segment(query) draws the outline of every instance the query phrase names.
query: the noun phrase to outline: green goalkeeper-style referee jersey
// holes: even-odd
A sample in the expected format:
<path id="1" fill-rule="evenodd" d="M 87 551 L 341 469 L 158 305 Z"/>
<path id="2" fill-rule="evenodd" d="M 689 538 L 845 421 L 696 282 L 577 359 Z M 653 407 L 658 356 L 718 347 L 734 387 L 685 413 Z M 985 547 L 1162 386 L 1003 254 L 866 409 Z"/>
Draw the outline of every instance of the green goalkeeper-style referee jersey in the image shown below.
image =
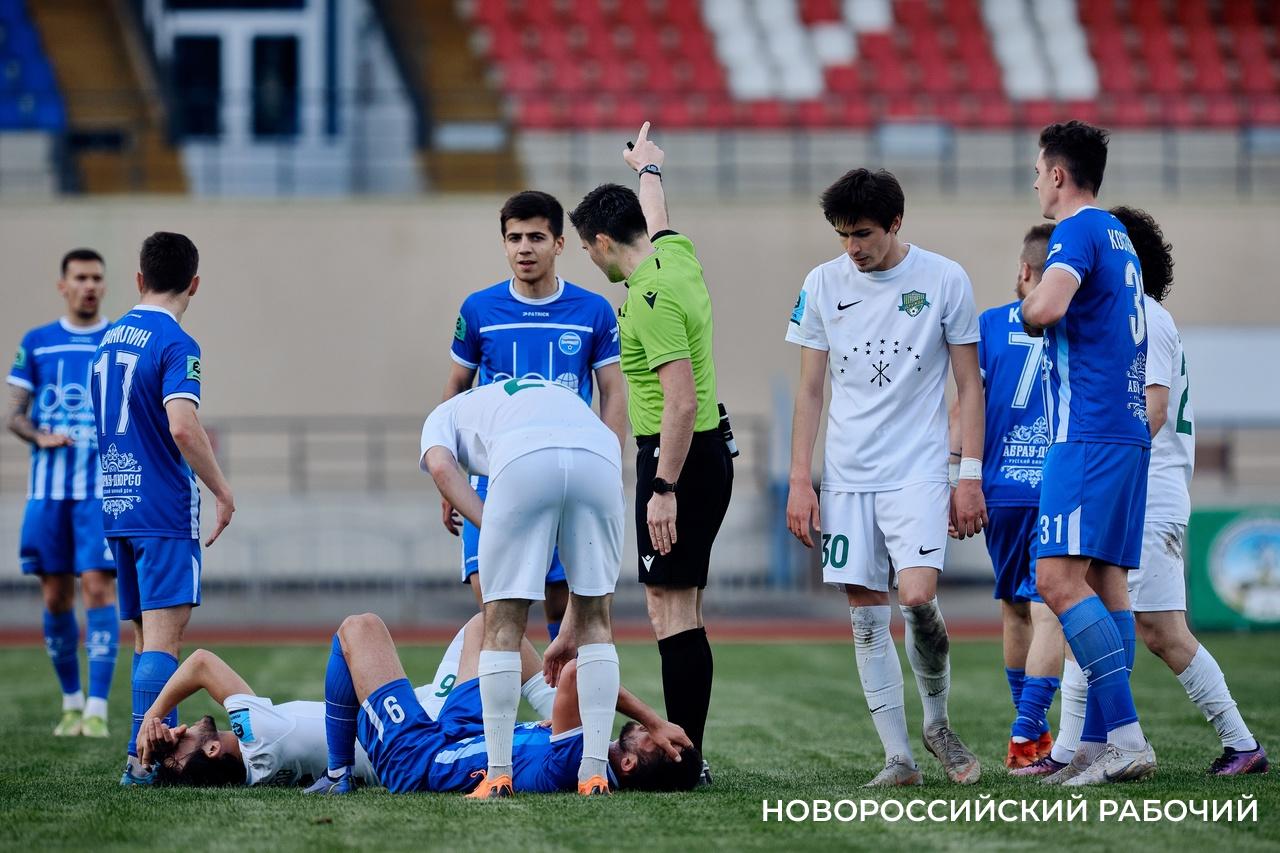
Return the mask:
<path id="1" fill-rule="evenodd" d="M 663 408 L 663 394 L 656 368 L 672 361 L 687 358 L 691 361 L 697 399 L 696 432 L 717 428 L 719 421 L 713 351 L 713 327 L 711 302 L 693 244 L 686 236 L 667 230 L 653 239 L 654 253 L 641 262 L 629 277 L 627 298 L 619 312 L 621 368 L 629 383 L 629 417 L 635 435 L 651 435 L 660 433 Z"/>

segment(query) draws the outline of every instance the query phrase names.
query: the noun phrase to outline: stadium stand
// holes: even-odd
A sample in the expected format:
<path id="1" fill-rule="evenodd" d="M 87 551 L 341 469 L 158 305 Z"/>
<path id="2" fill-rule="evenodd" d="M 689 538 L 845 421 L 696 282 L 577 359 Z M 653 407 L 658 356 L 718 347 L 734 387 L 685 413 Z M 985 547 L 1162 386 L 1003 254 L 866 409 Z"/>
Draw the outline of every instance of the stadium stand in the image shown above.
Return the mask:
<path id="1" fill-rule="evenodd" d="M 958 127 L 997 128 L 1039 125 L 1064 113 L 1121 127 L 1228 127 L 1280 123 L 1280 77 L 1277 73 L 1277 8 L 1273 3 L 1145 0 L 825 0 L 703 0 L 700 4 L 662 0 L 627 4 L 597 0 L 471 0 L 466 4 L 478 53 L 492 64 L 494 78 L 506 93 L 515 123 L 528 129 L 630 127 L 644 114 L 667 128 L 866 127 L 884 120 L 939 120 Z"/>
<path id="2" fill-rule="evenodd" d="M 29 130 L 59 131 L 66 126 L 66 111 L 54 74 L 38 33 L 27 14 L 22 0 L 0 0 L 0 131 Z"/>

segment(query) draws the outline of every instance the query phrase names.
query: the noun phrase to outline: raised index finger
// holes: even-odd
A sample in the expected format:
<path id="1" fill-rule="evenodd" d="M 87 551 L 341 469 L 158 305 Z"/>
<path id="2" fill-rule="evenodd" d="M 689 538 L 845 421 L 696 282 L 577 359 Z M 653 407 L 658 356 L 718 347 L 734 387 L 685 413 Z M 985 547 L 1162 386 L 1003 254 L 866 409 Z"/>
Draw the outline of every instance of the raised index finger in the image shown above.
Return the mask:
<path id="1" fill-rule="evenodd" d="M 638 146 L 647 140 L 647 135 L 650 128 L 650 122 L 646 120 L 643 124 L 637 136 L 636 145 Z"/>

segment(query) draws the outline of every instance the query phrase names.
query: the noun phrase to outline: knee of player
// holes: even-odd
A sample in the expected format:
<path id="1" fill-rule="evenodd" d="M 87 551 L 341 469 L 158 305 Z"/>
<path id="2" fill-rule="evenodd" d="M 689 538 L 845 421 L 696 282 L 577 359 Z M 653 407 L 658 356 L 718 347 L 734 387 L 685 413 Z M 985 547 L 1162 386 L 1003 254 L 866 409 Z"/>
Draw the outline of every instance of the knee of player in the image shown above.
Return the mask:
<path id="1" fill-rule="evenodd" d="M 352 615 L 343 620 L 338 630 L 338 636 L 343 642 L 344 648 L 347 644 L 349 639 L 367 631 L 385 627 L 381 619 L 375 614 L 367 612 L 360 614 Z"/>

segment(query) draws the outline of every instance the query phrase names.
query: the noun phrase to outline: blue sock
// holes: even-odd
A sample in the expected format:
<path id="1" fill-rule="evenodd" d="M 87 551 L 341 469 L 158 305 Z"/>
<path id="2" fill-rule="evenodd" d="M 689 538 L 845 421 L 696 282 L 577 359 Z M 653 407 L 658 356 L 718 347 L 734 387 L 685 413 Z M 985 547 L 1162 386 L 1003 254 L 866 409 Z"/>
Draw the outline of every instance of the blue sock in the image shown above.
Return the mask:
<path id="1" fill-rule="evenodd" d="M 1047 730 L 1047 713 L 1061 680 L 1056 677 L 1031 676 L 1026 679 L 1017 715 L 1011 734 L 1033 741 L 1038 739 L 1043 731 Z"/>
<path id="2" fill-rule="evenodd" d="M 561 625 L 561 621 L 557 620 L 558 621 L 549 621 L 547 624 L 547 629 L 550 640 L 554 641 L 557 637 L 560 631 Z"/>
<path id="3" fill-rule="evenodd" d="M 1100 718 L 1105 732 L 1138 720 L 1129 685 L 1129 675 L 1125 645 L 1115 621 L 1097 596 L 1090 596 L 1059 616 L 1065 636 L 1088 680 L 1088 699 L 1082 740 L 1091 740 L 1087 735 L 1096 733 L 1097 722 L 1090 717 Z"/>
<path id="4" fill-rule="evenodd" d="M 132 729 L 128 747 L 128 755 L 137 756 L 136 736 L 146 713 L 178 667 L 178 659 L 166 652 L 148 651 L 137 655 L 132 684 Z M 166 720 L 173 719 L 176 726 L 176 707 Z"/>
<path id="5" fill-rule="evenodd" d="M 47 652 L 51 660 L 63 694 L 75 694 L 80 692 L 81 684 L 78 653 L 79 631 L 75 611 L 71 610 L 61 613 L 44 612 L 43 629 Z"/>
<path id="6" fill-rule="evenodd" d="M 1125 654 L 1126 665 L 1127 671 L 1131 674 L 1133 670 L 1136 658 L 1136 627 L 1135 618 L 1131 610 L 1123 610 L 1121 611 L 1110 611 L 1110 615 L 1120 635 Z"/>
<path id="7" fill-rule="evenodd" d="M 118 611 L 115 603 L 87 610 L 87 639 L 86 646 L 89 669 L 89 696 L 104 699 L 108 699 L 118 651 L 119 631 Z"/>
<path id="8" fill-rule="evenodd" d="M 1019 668 L 1011 668 L 1005 667 L 1006 676 L 1009 686 L 1014 708 L 1017 709 L 1021 699 L 1025 681 L 1025 669 Z"/>
<path id="9" fill-rule="evenodd" d="M 339 639 L 335 633 L 331 647 L 331 653 L 326 671 L 325 684 L 326 730 L 329 769 L 334 770 L 354 765 L 357 711 L 359 707 L 352 678 L 344 657 Z"/>

